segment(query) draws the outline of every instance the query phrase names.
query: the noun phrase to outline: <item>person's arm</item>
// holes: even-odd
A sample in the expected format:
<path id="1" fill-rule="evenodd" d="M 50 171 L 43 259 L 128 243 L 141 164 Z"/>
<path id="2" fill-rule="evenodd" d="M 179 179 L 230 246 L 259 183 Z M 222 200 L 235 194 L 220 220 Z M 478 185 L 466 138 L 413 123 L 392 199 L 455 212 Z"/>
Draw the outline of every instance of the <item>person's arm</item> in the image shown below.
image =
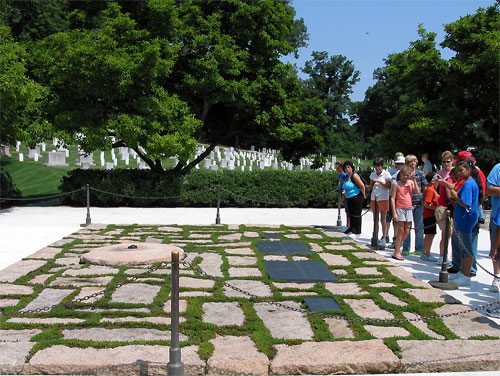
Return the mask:
<path id="1" fill-rule="evenodd" d="M 385 183 L 383 182 L 381 182 L 382 186 L 387 189 L 391 189 L 392 183 L 392 177 L 389 173 L 385 178 Z"/>
<path id="2" fill-rule="evenodd" d="M 421 194 L 421 191 L 419 186 L 417 182 L 416 183 L 416 178 L 414 177 L 412 177 L 412 181 L 414 185 L 414 190 L 413 194 Z"/>
<path id="3" fill-rule="evenodd" d="M 364 198 L 365 197 L 366 199 L 366 193 L 365 186 L 363 182 L 358 174 L 353 174 L 352 177 L 353 182 L 357 185 L 361 192 Z"/>
<path id="4" fill-rule="evenodd" d="M 393 218 L 395 222 L 398 222 L 398 217 L 395 204 L 397 188 L 397 182 L 393 184 L 391 190 L 391 195 L 390 197 L 393 214 Z"/>
<path id="5" fill-rule="evenodd" d="M 489 196 L 500 196 L 500 186 L 488 186 L 486 190 L 486 194 Z"/>

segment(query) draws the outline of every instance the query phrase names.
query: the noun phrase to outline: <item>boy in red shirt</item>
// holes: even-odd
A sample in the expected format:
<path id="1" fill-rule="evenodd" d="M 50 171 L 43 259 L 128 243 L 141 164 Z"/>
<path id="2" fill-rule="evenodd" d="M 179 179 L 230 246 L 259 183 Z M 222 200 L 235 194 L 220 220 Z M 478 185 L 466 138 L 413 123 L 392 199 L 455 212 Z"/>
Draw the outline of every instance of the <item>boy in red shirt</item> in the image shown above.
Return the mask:
<path id="1" fill-rule="evenodd" d="M 419 257 L 424 261 L 436 262 L 437 258 L 431 255 L 430 252 L 431 246 L 436 233 L 436 223 L 435 211 L 439 204 L 438 202 L 439 196 L 436 189 L 439 184 L 438 178 L 435 173 L 431 172 L 426 175 L 426 179 L 429 184 L 426 189 L 424 194 L 423 203 L 424 208 L 423 211 L 424 233 L 424 253 Z"/>

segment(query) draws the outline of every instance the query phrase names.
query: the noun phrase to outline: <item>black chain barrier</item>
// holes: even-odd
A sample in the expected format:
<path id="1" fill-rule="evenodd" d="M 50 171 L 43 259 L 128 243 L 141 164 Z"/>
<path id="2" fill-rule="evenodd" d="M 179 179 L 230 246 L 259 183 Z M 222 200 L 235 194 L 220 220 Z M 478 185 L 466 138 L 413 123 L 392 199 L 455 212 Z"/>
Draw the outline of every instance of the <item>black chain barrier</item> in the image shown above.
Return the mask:
<path id="1" fill-rule="evenodd" d="M 244 295 L 250 298 L 256 299 L 265 303 L 306 315 L 316 316 L 322 318 L 332 318 L 349 322 L 376 323 L 408 323 L 422 321 L 426 321 L 462 315 L 472 312 L 476 312 L 480 310 L 495 306 L 500 304 L 500 300 L 473 308 L 457 312 L 427 317 L 421 317 L 410 319 L 387 319 L 365 318 L 353 318 L 323 313 L 313 312 L 300 308 L 288 306 L 288 305 L 268 299 L 262 297 L 251 293 L 222 280 L 218 277 L 210 275 L 201 269 L 201 267 L 192 264 L 184 260 L 181 262 L 184 266 L 193 270 L 210 279 Z"/>
<path id="2" fill-rule="evenodd" d="M 67 308 L 71 308 L 74 303 L 79 303 L 84 302 L 90 299 L 98 297 L 118 288 L 133 282 L 150 274 L 154 272 L 159 269 L 168 265 L 166 262 L 162 262 L 158 267 L 151 268 L 140 274 L 135 276 L 128 279 L 124 282 L 120 283 L 113 287 L 105 289 L 100 291 L 74 300 L 70 303 L 60 303 L 52 305 L 34 309 L 26 310 L 21 310 L 14 312 L 10 313 L 6 313 L 0 312 L 0 317 L 4 317 L 21 316 L 23 315 L 40 313 L 52 310 L 52 309 L 60 307 Z M 181 261 L 185 260 L 185 256 Z"/>
<path id="3" fill-rule="evenodd" d="M 5 201 L 32 201 L 49 199 L 56 198 L 69 195 L 75 193 L 79 191 L 85 190 L 85 187 L 84 187 L 68 192 L 54 195 L 38 197 L 28 198 L 12 198 L 0 197 L 0 200 Z"/>
<path id="4" fill-rule="evenodd" d="M 90 190 L 109 195 L 125 198 L 140 199 L 161 200 L 176 199 L 191 196 L 195 196 L 199 195 L 204 194 L 208 191 L 209 192 L 213 192 L 217 190 L 213 188 L 209 188 L 209 189 L 205 191 L 193 192 L 188 192 L 180 195 L 172 196 L 160 196 L 156 197 L 152 196 L 134 196 L 105 191 L 96 188 L 90 187 L 89 188 Z"/>

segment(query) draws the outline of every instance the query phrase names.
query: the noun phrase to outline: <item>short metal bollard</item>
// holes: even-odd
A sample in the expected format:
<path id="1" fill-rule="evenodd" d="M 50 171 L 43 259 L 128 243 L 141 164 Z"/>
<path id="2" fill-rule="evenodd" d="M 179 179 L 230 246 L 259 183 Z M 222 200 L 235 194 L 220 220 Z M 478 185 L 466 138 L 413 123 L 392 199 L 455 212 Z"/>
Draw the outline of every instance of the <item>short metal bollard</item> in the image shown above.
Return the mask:
<path id="1" fill-rule="evenodd" d="M 430 281 L 429 284 L 435 288 L 446 290 L 453 290 L 458 289 L 458 284 L 448 281 L 449 274 L 447 271 L 447 267 L 448 251 L 450 234 L 451 224 L 451 212 L 448 210 L 446 213 L 446 217 L 445 232 L 444 236 L 445 238 L 443 260 L 441 266 L 441 270 L 439 274 L 439 281 Z"/>
<path id="2" fill-rule="evenodd" d="M 87 210 L 86 221 L 85 225 L 81 225 L 83 226 L 87 226 L 91 224 L 90 207 L 90 188 L 88 183 L 86 186 L 86 192 Z"/>
<path id="3" fill-rule="evenodd" d="M 220 213 L 220 186 L 218 186 L 217 189 L 217 205 L 216 222 L 215 220 L 216 225 L 220 225 L 221 224 Z"/>
<path id="4" fill-rule="evenodd" d="M 337 227 L 342 227 L 341 210 L 341 193 L 339 189 L 338 196 L 338 212 L 337 223 Z"/>
<path id="5" fill-rule="evenodd" d="M 172 260 L 171 264 L 172 268 L 171 275 L 171 346 L 169 352 L 169 361 L 167 365 L 167 376 L 184 376 L 184 365 L 181 360 L 181 350 L 179 346 L 179 251 L 172 251 Z"/>
<path id="6" fill-rule="evenodd" d="M 372 236 L 371 241 L 371 247 L 375 249 L 378 249 L 378 222 L 379 224 L 378 217 L 378 195 L 375 195 L 374 208 L 374 227 Z"/>

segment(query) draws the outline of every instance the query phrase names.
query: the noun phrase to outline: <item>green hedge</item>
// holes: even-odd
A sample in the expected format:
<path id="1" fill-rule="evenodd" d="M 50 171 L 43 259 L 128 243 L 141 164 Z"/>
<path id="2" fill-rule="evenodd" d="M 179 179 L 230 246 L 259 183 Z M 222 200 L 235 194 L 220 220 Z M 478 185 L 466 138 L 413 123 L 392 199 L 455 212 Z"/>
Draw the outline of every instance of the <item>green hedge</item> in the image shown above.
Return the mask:
<path id="1" fill-rule="evenodd" d="M 214 207 L 217 203 L 217 190 L 220 185 L 221 207 L 303 207 L 322 208 L 336 206 L 338 177 L 335 172 L 272 170 L 264 170 L 248 172 L 225 170 L 193 170 L 187 176 L 175 177 L 155 173 L 149 170 L 122 169 L 112 170 L 84 170 L 78 169 L 70 172 L 62 181 L 61 192 L 66 193 L 84 187 L 88 184 L 91 188 L 90 201 L 92 206 L 177 207 L 181 206 L 198 207 Z M 64 204 L 86 206 L 86 194 L 84 189 L 64 197 Z M 152 197 L 156 199 L 144 199 L 139 197 Z M 97 190 L 105 191 L 113 194 L 97 192 Z"/>
<path id="2" fill-rule="evenodd" d="M 14 203 L 19 203 L 16 201 L 12 201 L 6 200 L 4 203 L 1 198 L 21 198 L 21 194 L 19 190 L 15 186 L 13 182 L 10 174 L 4 169 L 0 168 L 0 207 L 8 207 L 14 205 Z"/>

